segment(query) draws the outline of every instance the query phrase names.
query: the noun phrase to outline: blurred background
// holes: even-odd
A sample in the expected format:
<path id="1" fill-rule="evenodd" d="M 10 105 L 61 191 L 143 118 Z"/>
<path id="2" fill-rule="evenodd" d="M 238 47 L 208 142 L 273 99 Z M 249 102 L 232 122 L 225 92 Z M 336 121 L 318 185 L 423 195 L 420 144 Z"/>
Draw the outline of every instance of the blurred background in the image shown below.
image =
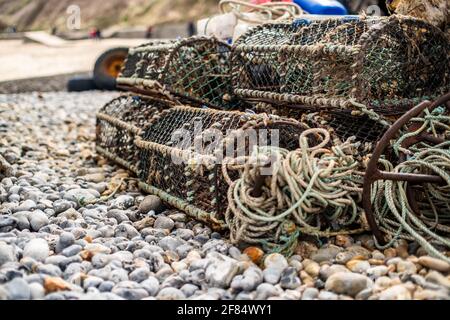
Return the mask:
<path id="1" fill-rule="evenodd" d="M 44 91 L 62 89 L 73 76 L 85 78 L 79 89 L 96 87 L 91 78 L 95 65 L 99 72 L 115 76 L 120 68 L 120 62 L 126 55 L 126 49 L 144 43 L 150 38 L 170 38 L 185 37 L 196 33 L 196 25 L 198 20 L 219 14 L 219 0 L 110 0 L 106 1 L 96 0 L 0 0 L 0 93 L 10 93 L 22 90 L 21 86 L 26 86 L 28 91 L 33 89 Z M 384 15 L 385 9 L 384 0 L 314 0 L 318 1 L 339 1 L 349 14 L 354 14 L 366 9 L 370 5 L 379 4 Z M 116 48 L 122 49 L 114 52 L 115 56 L 104 57 L 108 63 L 98 62 L 98 58 L 107 51 Z M 258 4 L 268 0 L 248 0 Z M 34 88 L 32 79 L 39 79 Z M 99 89 L 108 89 L 107 85 Z M 43 77 L 48 81 L 41 81 Z"/>

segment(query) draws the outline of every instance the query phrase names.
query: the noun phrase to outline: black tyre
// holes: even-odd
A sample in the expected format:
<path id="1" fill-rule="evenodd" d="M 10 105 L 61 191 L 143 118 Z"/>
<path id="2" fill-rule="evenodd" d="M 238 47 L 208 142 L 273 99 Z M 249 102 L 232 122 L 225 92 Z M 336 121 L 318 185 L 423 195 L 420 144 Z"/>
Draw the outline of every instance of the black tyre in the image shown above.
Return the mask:
<path id="1" fill-rule="evenodd" d="M 119 47 L 108 50 L 101 55 L 97 60 L 95 64 L 94 71 L 94 81 L 96 85 L 99 89 L 106 90 L 116 90 L 116 79 L 120 72 L 128 53 L 128 48 L 123 47 Z"/>
<path id="2" fill-rule="evenodd" d="M 68 81 L 67 86 L 67 90 L 70 92 L 78 92 L 85 91 L 94 90 L 98 89 L 93 79 L 91 78 L 85 78 L 79 77 L 77 78 L 73 78 Z"/>

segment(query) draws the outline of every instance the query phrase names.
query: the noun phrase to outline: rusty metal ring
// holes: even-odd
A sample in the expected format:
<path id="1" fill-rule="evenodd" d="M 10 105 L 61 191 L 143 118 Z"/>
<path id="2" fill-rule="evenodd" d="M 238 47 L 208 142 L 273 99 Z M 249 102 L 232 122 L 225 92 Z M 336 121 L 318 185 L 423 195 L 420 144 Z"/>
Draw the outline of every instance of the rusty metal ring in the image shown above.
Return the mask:
<path id="1" fill-rule="evenodd" d="M 381 156 L 399 131 L 405 125 L 413 118 L 418 116 L 426 109 L 432 110 L 446 103 L 446 107 L 450 110 L 450 92 L 432 102 L 426 100 L 410 110 L 397 120 L 385 133 L 376 146 L 367 167 L 364 179 L 363 188 L 363 195 L 362 202 L 366 218 L 371 230 L 379 243 L 384 244 L 385 240 L 381 230 L 379 228 L 372 210 L 371 195 L 371 188 L 373 183 L 379 180 L 404 181 L 414 183 L 442 183 L 442 178 L 434 175 L 403 173 L 396 173 L 381 171 L 378 167 L 378 162 Z M 428 135 L 423 135 L 407 141 L 405 147 L 410 146 L 420 141 L 425 140 L 436 144 L 442 141 Z M 416 203 L 412 202 L 414 213 L 418 209 Z M 410 193 L 409 198 L 412 198 Z"/>

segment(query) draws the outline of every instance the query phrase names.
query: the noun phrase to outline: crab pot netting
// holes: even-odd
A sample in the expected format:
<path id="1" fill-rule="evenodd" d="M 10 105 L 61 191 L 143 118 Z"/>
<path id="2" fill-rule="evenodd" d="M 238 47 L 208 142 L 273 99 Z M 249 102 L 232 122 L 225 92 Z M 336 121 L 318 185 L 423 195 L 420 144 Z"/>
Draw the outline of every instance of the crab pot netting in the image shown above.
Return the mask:
<path id="1" fill-rule="evenodd" d="M 366 154 L 371 153 L 377 142 L 380 140 L 387 128 L 378 122 L 365 115 L 352 115 L 352 113 L 342 110 L 337 110 L 336 111 L 309 113 L 302 116 L 302 121 L 309 125 L 310 127 L 323 128 L 328 130 L 338 137 L 340 141 L 344 141 L 351 137 L 355 137 L 355 142 L 361 142 L 360 150 L 361 154 Z"/>
<path id="2" fill-rule="evenodd" d="M 176 97 L 180 102 L 196 106 L 206 106 L 219 109 L 227 109 L 234 108 L 236 104 L 231 97 L 231 83 L 229 75 L 230 68 L 229 59 L 231 50 L 229 45 L 214 38 L 200 37 L 193 37 L 181 40 L 156 41 L 131 49 L 118 81 L 119 86 L 132 90 L 154 93 L 158 92 Z"/>
<path id="3" fill-rule="evenodd" d="M 248 101 L 265 101 L 273 103 L 318 107 L 349 108 L 356 102 L 374 110 L 378 113 L 389 115 L 401 114 L 422 100 L 437 96 L 449 90 L 450 86 L 450 45 L 443 32 L 421 20 L 399 16 L 392 16 L 388 18 L 347 19 L 335 19 L 311 21 L 303 19 L 291 24 L 267 24 L 252 29 L 239 39 L 232 50 L 232 81 L 234 92 L 237 96 Z"/>
<path id="4" fill-rule="evenodd" d="M 141 181 L 141 188 L 146 191 L 159 196 L 165 201 L 177 208 L 186 212 L 198 220 L 206 222 L 219 229 L 225 228 L 224 215 L 227 205 L 226 195 L 228 186 L 222 174 L 222 164 L 229 159 L 237 155 L 238 149 L 245 152 L 238 155 L 250 155 L 252 147 L 261 142 L 269 144 L 276 139 L 280 146 L 291 150 L 297 148 L 299 136 L 305 126 L 296 121 L 273 116 L 261 115 L 237 112 L 177 106 L 161 113 L 159 117 L 154 118 L 138 140 L 136 144 L 140 150 L 139 176 Z M 247 139 L 239 140 L 245 133 L 247 129 L 254 129 L 258 136 L 257 144 L 251 144 Z M 220 139 L 210 138 L 211 134 L 219 134 Z M 196 144 L 200 142 L 201 149 L 192 147 Z M 227 152 L 230 146 L 234 146 L 233 152 Z M 278 130 L 274 139 L 274 128 Z M 259 129 L 267 129 L 264 133 Z"/>
<path id="5" fill-rule="evenodd" d="M 136 173 L 137 172 L 138 152 L 134 144 L 135 137 L 140 134 L 148 121 L 163 110 L 168 108 L 173 104 L 169 101 L 130 95 L 124 95 L 113 100 L 100 109 L 97 114 L 96 137 L 96 148 L 99 153 L 116 162 Z"/>
<path id="6" fill-rule="evenodd" d="M 377 142 L 383 135 L 387 128 L 377 121 L 370 118 L 369 116 L 348 110 L 335 109 L 318 111 L 310 108 L 309 109 L 288 107 L 283 105 L 275 107 L 271 104 L 263 103 L 258 103 L 254 105 L 255 112 L 267 113 L 277 115 L 282 117 L 291 118 L 301 122 L 312 128 L 323 128 L 328 130 L 341 141 L 344 141 L 351 137 L 355 137 L 356 142 L 360 142 L 363 149 L 361 149 L 364 153 L 369 152 L 374 148 Z"/>

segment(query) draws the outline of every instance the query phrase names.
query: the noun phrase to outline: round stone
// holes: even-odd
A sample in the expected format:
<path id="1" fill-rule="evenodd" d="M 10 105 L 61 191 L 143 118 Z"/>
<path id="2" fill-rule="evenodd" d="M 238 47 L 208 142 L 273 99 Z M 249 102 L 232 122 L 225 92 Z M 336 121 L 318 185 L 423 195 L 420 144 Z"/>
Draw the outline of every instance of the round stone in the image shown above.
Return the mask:
<path id="1" fill-rule="evenodd" d="M 278 269 L 282 271 L 286 268 L 288 267 L 288 263 L 286 259 L 283 255 L 277 253 L 274 253 L 267 255 L 264 261 L 264 264 L 265 268 L 276 269 Z"/>
<path id="2" fill-rule="evenodd" d="M 247 255 L 251 260 L 253 263 L 258 264 L 260 263 L 264 255 L 264 251 L 261 249 L 257 247 L 247 247 L 244 251 L 243 253 Z"/>
<path id="3" fill-rule="evenodd" d="M 132 196 L 126 195 L 122 195 L 118 197 L 112 202 L 112 206 L 117 208 L 120 209 L 127 209 L 132 206 L 134 205 L 134 199 Z"/>
<path id="4" fill-rule="evenodd" d="M 158 293 L 157 298 L 161 300 L 182 300 L 186 299 L 186 297 L 182 291 L 178 289 L 174 288 L 164 288 Z"/>
<path id="5" fill-rule="evenodd" d="M 55 247 L 55 251 L 58 253 L 59 253 L 66 248 L 74 244 L 75 242 L 75 236 L 70 232 L 63 232 L 59 237 L 59 238 Z"/>
<path id="6" fill-rule="evenodd" d="M 27 211 L 31 211 L 35 209 L 37 205 L 36 205 L 35 201 L 31 200 L 26 200 L 23 202 L 17 207 L 13 210 L 14 212 Z"/>
<path id="7" fill-rule="evenodd" d="M 43 212 L 39 210 L 33 211 L 35 212 L 30 213 L 29 217 L 30 225 L 33 231 L 39 231 L 40 229 L 48 224 L 49 224 L 49 220 L 46 214 Z"/>
<path id="8" fill-rule="evenodd" d="M 6 263 L 15 261 L 15 256 L 14 252 L 13 247 L 3 243 L 0 243 L 0 267 L 4 264 Z"/>
<path id="9" fill-rule="evenodd" d="M 154 228 L 163 229 L 172 230 L 174 226 L 174 222 L 173 220 L 169 218 L 164 216 L 159 216 L 154 223 Z"/>
<path id="10" fill-rule="evenodd" d="M 141 267 L 143 268 L 138 268 L 136 269 L 132 272 L 129 275 L 130 280 L 136 282 L 140 283 L 149 278 L 150 274 L 149 270 L 147 268 Z"/>
<path id="11" fill-rule="evenodd" d="M 333 245 L 329 245 L 319 249 L 319 250 L 315 252 L 311 255 L 311 259 L 318 263 L 325 262 L 331 262 L 336 257 L 338 253 L 342 252 L 342 248 Z"/>
<path id="12" fill-rule="evenodd" d="M 45 291 L 43 287 L 40 283 L 34 282 L 29 284 L 31 299 L 35 300 L 39 300 L 44 298 L 45 296 Z"/>
<path id="13" fill-rule="evenodd" d="M 250 267 L 244 271 L 243 275 L 239 275 L 235 276 L 231 283 L 230 287 L 237 290 L 241 290 L 249 292 L 254 290 L 257 286 L 261 284 L 263 280 L 263 272 L 258 268 L 254 267 Z"/>
<path id="14" fill-rule="evenodd" d="M 351 260 L 346 263 L 346 267 L 351 271 L 357 273 L 364 273 L 371 267 L 369 262 L 368 262 L 364 260 Z"/>
<path id="15" fill-rule="evenodd" d="M 21 278 L 14 278 L 14 279 L 6 284 L 5 283 L 5 288 L 9 299 L 12 300 L 29 300 L 31 297 L 31 291 L 29 285 L 26 281 Z"/>
<path id="16" fill-rule="evenodd" d="M 397 285 L 387 289 L 380 293 L 380 300 L 411 300 L 412 298 L 411 292 L 406 288 L 402 285 Z"/>
<path id="17" fill-rule="evenodd" d="M 450 263 L 446 262 L 446 261 L 435 258 L 428 256 L 422 256 L 418 258 L 418 263 L 427 268 L 442 272 L 450 272 Z"/>
<path id="18" fill-rule="evenodd" d="M 339 294 L 345 294 L 354 297 L 361 291 L 373 285 L 372 281 L 367 277 L 360 274 L 343 272 L 339 272 L 330 276 L 327 280 L 325 284 L 325 289 Z"/>
<path id="19" fill-rule="evenodd" d="M 153 211 L 157 213 L 161 211 L 163 206 L 161 201 L 159 197 L 153 195 L 149 195 L 144 198 L 139 205 L 138 210 L 141 214 L 146 214 L 150 211 Z"/>
<path id="20" fill-rule="evenodd" d="M 141 287 L 145 289 L 151 297 L 152 296 L 157 296 L 155 295 L 159 292 L 160 286 L 158 279 L 152 276 L 149 276 L 147 279 L 140 283 Z"/>
<path id="21" fill-rule="evenodd" d="M 285 269 L 281 275 L 280 284 L 282 288 L 286 289 L 290 289 L 292 290 L 298 288 L 301 284 L 300 278 L 297 276 L 297 272 L 296 269 L 292 267 L 289 267 Z"/>
<path id="22" fill-rule="evenodd" d="M 68 209 L 72 208 L 72 203 L 69 201 L 62 199 L 61 199 L 53 202 L 53 209 L 55 212 L 55 214 L 59 214 L 63 212 L 68 210 Z"/>
<path id="23" fill-rule="evenodd" d="M 316 288 L 306 288 L 302 295 L 302 300 L 313 300 L 318 298 L 319 294 L 319 290 Z"/>
<path id="24" fill-rule="evenodd" d="M 23 254 L 24 257 L 30 257 L 37 261 L 45 261 L 45 260 L 49 255 L 49 247 L 47 242 L 43 239 L 37 238 L 38 239 L 33 239 L 27 243 L 24 249 Z"/>

